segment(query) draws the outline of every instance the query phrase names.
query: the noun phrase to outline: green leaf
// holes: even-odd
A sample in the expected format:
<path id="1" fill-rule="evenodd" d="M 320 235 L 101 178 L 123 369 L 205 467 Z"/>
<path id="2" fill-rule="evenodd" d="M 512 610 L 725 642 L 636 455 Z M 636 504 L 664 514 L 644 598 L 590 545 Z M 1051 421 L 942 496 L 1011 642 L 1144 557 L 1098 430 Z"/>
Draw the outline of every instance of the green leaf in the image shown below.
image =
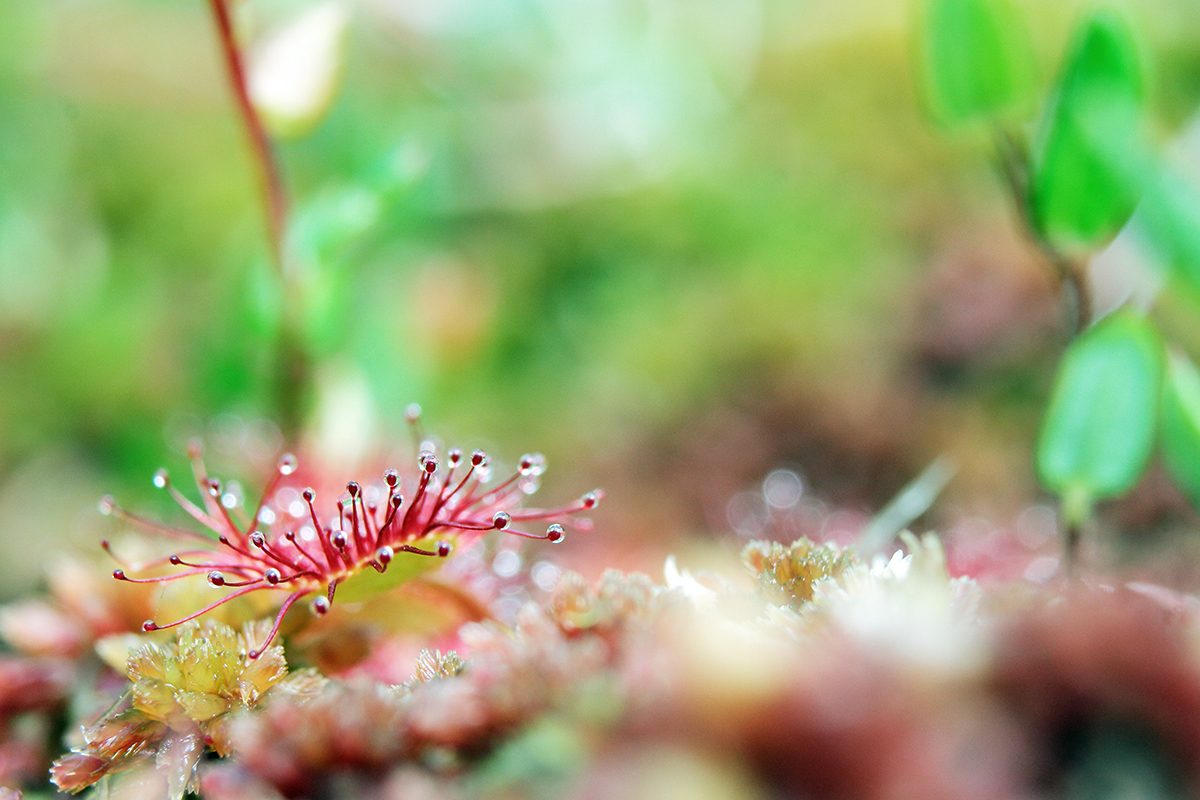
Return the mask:
<path id="1" fill-rule="evenodd" d="M 382 210 L 380 198 L 376 192 L 358 185 L 350 184 L 327 188 L 298 210 L 289 232 L 290 246 L 307 262 L 322 264 L 345 258 L 349 250 L 363 240 L 380 221 Z"/>
<path id="2" fill-rule="evenodd" d="M 1038 475 L 1045 486 L 1063 496 L 1072 514 L 1086 509 L 1093 501 L 1119 495 L 1132 487 L 1144 470 L 1153 446 L 1163 371 L 1163 345 L 1155 328 L 1145 319 L 1130 312 L 1118 311 L 1100 322 L 1072 343 L 1063 357 L 1043 424 L 1036 455 Z"/>
<path id="3" fill-rule="evenodd" d="M 930 0 L 925 27 L 924 53 L 927 93 L 936 113 L 949 124 L 993 115 L 1028 98 L 1033 87 L 1032 50 L 1025 27 L 1007 0 Z"/>
<path id="4" fill-rule="evenodd" d="M 1071 746 L 1067 753 L 1061 796 L 1066 800 L 1175 800 L 1186 796 L 1179 767 L 1166 743 L 1150 728 L 1127 722 L 1099 721 L 1087 726 L 1075 737 L 1079 741 Z"/>
<path id="5" fill-rule="evenodd" d="M 1168 470 L 1177 484 L 1188 496 L 1194 505 L 1200 506 L 1200 373 L 1188 358 L 1176 351 L 1169 358 L 1162 400 L 1161 419 L 1161 439 L 1163 459 Z"/>
<path id="6" fill-rule="evenodd" d="M 374 570 L 363 569 L 338 585 L 336 597 L 340 602 L 358 602 L 394 588 L 439 567 L 446 562 L 438 557 L 402 554 L 388 566 L 386 572 L 380 573 Z M 455 537 L 451 535 L 437 537 L 429 536 L 407 544 L 429 551 L 436 551 L 440 540 L 447 540 L 455 543 Z"/>
<path id="7" fill-rule="evenodd" d="M 1195 287 L 1200 288 L 1200 194 L 1195 187 L 1176 171 L 1166 168 L 1157 174 L 1149 185 L 1143 202 L 1137 213 L 1135 224 L 1148 235 L 1150 244 L 1163 265 Z"/>
<path id="8" fill-rule="evenodd" d="M 1034 166 L 1031 200 L 1034 218 L 1043 236 L 1060 249 L 1068 252 L 1094 249 L 1115 234 L 1127 222 L 1141 193 L 1141 184 L 1154 159 L 1142 134 L 1143 96 L 1141 69 L 1132 33 L 1122 19 L 1099 12 L 1087 21 L 1069 56 L 1043 124 L 1040 147 Z"/>
<path id="9" fill-rule="evenodd" d="M 351 312 L 347 307 L 354 277 L 354 256 L 378 225 L 382 212 L 380 198 L 375 192 L 353 185 L 328 188 L 298 209 L 289 230 L 289 250 L 303 270 L 300 317 L 306 346 L 317 356 L 327 355 L 337 350 L 343 341 Z"/>

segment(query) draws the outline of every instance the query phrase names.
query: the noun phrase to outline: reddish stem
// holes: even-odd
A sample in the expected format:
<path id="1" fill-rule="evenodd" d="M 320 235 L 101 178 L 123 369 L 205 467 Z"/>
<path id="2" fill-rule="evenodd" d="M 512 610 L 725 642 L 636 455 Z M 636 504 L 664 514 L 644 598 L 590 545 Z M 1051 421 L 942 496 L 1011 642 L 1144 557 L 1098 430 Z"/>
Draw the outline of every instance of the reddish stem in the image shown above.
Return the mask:
<path id="1" fill-rule="evenodd" d="M 227 0 L 209 0 L 217 23 L 224 57 L 241 114 L 262 172 L 264 196 L 267 210 L 270 244 L 273 258 L 278 268 L 283 271 L 283 233 L 287 210 L 287 202 L 280 170 L 271 141 L 262 121 L 249 96 L 242 53 L 235 39 Z"/>

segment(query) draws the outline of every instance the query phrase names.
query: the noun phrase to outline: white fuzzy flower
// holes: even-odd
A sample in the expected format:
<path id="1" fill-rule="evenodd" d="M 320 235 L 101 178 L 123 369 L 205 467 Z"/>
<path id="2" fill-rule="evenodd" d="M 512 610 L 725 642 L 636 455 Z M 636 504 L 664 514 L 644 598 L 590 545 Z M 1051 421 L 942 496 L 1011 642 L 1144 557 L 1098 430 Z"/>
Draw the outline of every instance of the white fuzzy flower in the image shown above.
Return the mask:
<path id="1" fill-rule="evenodd" d="M 813 612 L 873 652 L 883 651 L 917 669 L 945 673 L 971 672 L 983 665 L 987 654 L 987 639 L 977 617 L 978 588 L 971 578 L 950 579 L 941 542 L 931 533 L 919 539 L 906 531 L 901 537 L 909 552 L 896 551 L 888 561 L 879 556 L 869 567 L 861 564 L 846 571 L 837 581 L 824 581 L 814 585 Z"/>
<path id="2" fill-rule="evenodd" d="M 664 565 L 664 577 L 667 590 L 676 589 L 691 600 L 697 607 L 707 607 L 712 605 L 717 597 L 717 593 L 699 582 L 688 570 L 679 568 L 674 555 L 667 555 Z"/>

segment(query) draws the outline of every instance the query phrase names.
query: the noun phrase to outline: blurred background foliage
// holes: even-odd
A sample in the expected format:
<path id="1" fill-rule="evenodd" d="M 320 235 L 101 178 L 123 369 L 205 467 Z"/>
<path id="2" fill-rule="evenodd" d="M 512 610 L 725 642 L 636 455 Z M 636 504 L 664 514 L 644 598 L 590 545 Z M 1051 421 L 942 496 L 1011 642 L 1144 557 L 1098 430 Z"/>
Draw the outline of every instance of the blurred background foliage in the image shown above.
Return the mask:
<path id="1" fill-rule="evenodd" d="M 216 473 L 234 471 L 249 487 L 284 445 L 347 470 L 405 446 L 404 407 L 421 402 L 427 427 L 454 445 L 487 447 L 511 460 L 530 449 L 548 454 L 547 504 L 600 484 L 610 492 L 595 538 L 575 537 L 560 551 L 572 567 L 636 566 L 657 571 L 663 552 L 746 527 L 734 499 L 782 466 L 850 526 L 871 515 L 938 454 L 951 454 L 960 471 L 929 523 L 976 519 L 987 530 L 1011 525 L 1039 501 L 1030 451 L 1067 328 L 1051 274 L 1019 231 L 983 130 L 941 130 L 925 108 L 915 70 L 914 7 L 902 0 L 821 3 L 802 0 L 352 0 L 339 3 L 251 0 L 236 8 L 240 36 L 259 43 L 305 19 L 316 42 L 331 41 L 329 95 L 311 99 L 311 113 L 273 117 L 293 209 L 286 246 L 297 292 L 281 289 L 268 247 L 257 168 L 232 99 L 208 5 L 200 0 L 7 0 L 0 11 L 0 515 L 6 597 L 36 585 L 43 565 L 65 548 L 92 553 L 105 530 L 94 501 L 110 490 L 132 508 L 164 509 L 148 480 L 158 465 L 180 466 L 188 438 L 204 439 Z M 1185 157 L 1200 158 L 1193 115 L 1200 102 L 1200 7 L 1174 0 L 1113 3 L 1142 36 L 1156 138 Z M 1015 5 L 1035 38 L 1036 84 L 1046 92 L 1084 3 L 1024 1 Z M 1126 527 L 1154 530 L 1192 519 L 1179 497 L 1154 470 L 1113 515 Z M 287 347 L 280 321 L 291 318 L 311 363 L 295 431 L 288 428 Z M 1119 238 L 1106 263 L 1134 261 Z M 1180 325 L 1200 341 L 1196 319 L 1182 311 Z"/>

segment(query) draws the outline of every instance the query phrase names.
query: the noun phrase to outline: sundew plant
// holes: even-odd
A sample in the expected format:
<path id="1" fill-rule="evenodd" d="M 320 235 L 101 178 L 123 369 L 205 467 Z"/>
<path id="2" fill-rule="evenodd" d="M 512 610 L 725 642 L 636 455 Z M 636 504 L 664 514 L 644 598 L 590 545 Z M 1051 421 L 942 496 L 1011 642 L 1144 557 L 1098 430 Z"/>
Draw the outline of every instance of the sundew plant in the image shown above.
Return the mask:
<path id="1" fill-rule="evenodd" d="M 1178 1 L 1044 4 L 1014 0 L 884 0 L 818 5 L 775 0 L 454 0 L 52 0 L 5 9 L 0 33 L 0 397 L 0 798 L 481 798 L 1184 798 L 1200 793 L 1200 329 L 1196 110 L 1200 105 L 1200 15 Z"/>

